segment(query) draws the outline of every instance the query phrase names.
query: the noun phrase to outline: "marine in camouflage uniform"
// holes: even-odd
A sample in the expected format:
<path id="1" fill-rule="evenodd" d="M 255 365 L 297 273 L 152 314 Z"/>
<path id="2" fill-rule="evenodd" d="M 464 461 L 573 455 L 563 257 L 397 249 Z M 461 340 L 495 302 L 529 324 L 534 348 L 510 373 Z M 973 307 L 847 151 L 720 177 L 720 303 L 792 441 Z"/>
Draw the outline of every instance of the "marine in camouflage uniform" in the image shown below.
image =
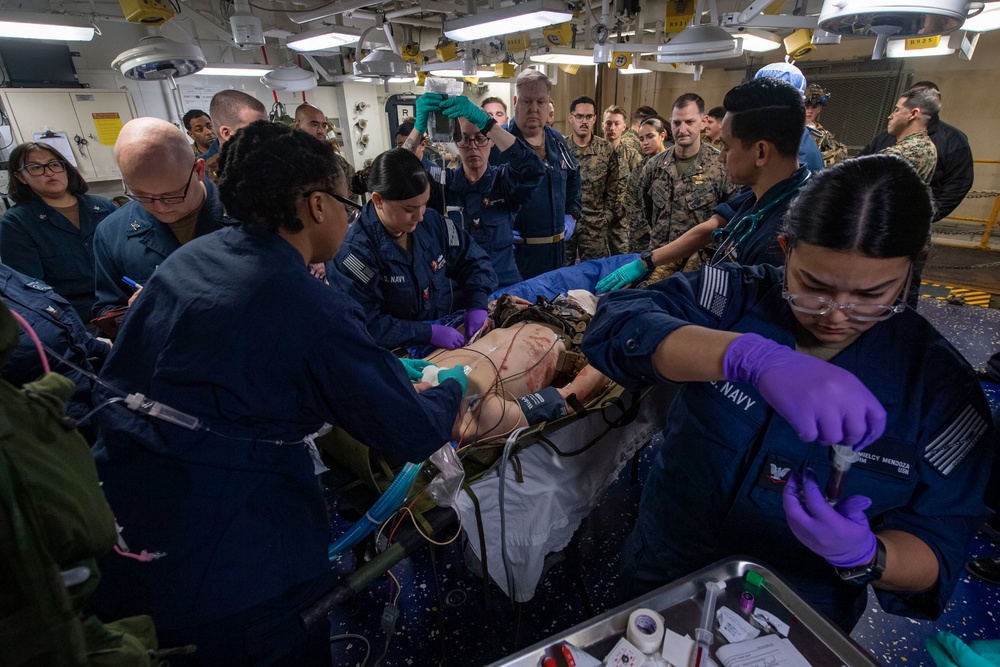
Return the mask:
<path id="1" fill-rule="evenodd" d="M 630 128 L 624 132 L 619 143 L 625 145 L 631 149 L 637 154 L 642 155 L 641 147 L 638 134 L 635 130 Z"/>
<path id="2" fill-rule="evenodd" d="M 659 247 L 674 240 L 694 226 L 708 219 L 717 205 L 726 200 L 735 192 L 736 188 L 729 180 L 719 160 L 719 152 L 710 146 L 702 145 L 689 175 L 679 176 L 674 156 L 676 148 L 672 147 L 651 158 L 642 169 L 633 192 L 632 204 L 627 212 L 630 232 L 630 249 L 635 252 Z M 675 270 L 685 265 L 686 259 L 676 263 Z"/>
<path id="3" fill-rule="evenodd" d="M 567 264 L 575 264 L 578 252 L 580 261 L 609 257 L 609 241 L 608 234 L 611 215 L 610 199 L 614 192 L 618 171 L 618 157 L 611 143 L 602 138 L 592 134 L 589 143 L 582 147 L 576 144 L 572 136 L 566 136 L 565 140 L 570 152 L 578 163 L 581 182 L 582 207 L 573 237 L 566 242 Z"/>
<path id="4" fill-rule="evenodd" d="M 629 230 L 626 215 L 626 205 L 628 190 L 631 175 L 635 173 L 637 181 L 641 165 L 645 163 L 644 156 L 639 152 L 633 150 L 621 140 L 618 147 L 614 149 L 618 162 L 617 174 L 613 176 L 613 187 L 609 190 L 608 203 L 610 214 L 608 229 L 608 240 L 609 250 L 611 255 L 623 254 L 629 252 Z"/>
<path id="5" fill-rule="evenodd" d="M 701 139 L 702 145 L 708 145 L 714 148 L 718 151 L 721 151 L 723 146 L 721 139 L 714 141 L 708 137 L 707 132 L 703 130 L 701 134 Z"/>
<path id="6" fill-rule="evenodd" d="M 845 160 L 848 156 L 848 151 L 846 146 L 842 142 L 838 141 L 830 131 L 825 129 L 819 122 L 815 122 L 815 126 L 807 126 L 807 127 L 823 157 L 824 162 L 824 166 L 829 166 L 835 163 Z"/>
<path id="7" fill-rule="evenodd" d="M 896 154 L 910 162 L 923 182 L 929 184 L 933 176 L 937 162 L 937 149 L 926 131 L 920 131 L 909 135 L 879 152 L 884 153 Z"/>

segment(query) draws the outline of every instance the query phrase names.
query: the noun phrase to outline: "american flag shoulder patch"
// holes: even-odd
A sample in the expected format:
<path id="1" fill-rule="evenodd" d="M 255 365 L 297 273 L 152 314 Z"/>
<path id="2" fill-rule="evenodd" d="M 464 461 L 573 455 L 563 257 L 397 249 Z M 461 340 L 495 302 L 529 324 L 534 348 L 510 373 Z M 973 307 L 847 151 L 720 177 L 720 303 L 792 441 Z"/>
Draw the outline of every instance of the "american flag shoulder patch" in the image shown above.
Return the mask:
<path id="1" fill-rule="evenodd" d="M 702 269 L 701 281 L 698 302 L 701 307 L 717 317 L 721 318 L 728 304 L 730 274 L 727 270 L 712 266 L 704 265 Z"/>
<path id="2" fill-rule="evenodd" d="M 375 273 L 365 262 L 352 252 L 347 255 L 342 261 L 342 266 L 360 283 L 366 286 L 374 279 Z"/>
<path id="3" fill-rule="evenodd" d="M 988 428 L 988 424 L 972 405 L 967 405 L 952 422 L 943 428 L 925 447 L 924 458 L 936 471 L 946 477 L 951 474 L 969 453 Z"/>

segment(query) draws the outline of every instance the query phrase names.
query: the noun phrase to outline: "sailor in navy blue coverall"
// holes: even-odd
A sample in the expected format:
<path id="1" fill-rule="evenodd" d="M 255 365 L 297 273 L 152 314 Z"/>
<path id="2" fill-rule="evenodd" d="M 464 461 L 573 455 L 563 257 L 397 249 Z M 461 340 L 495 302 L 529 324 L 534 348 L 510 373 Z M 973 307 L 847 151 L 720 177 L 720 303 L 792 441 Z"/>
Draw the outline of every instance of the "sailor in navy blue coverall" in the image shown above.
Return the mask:
<path id="1" fill-rule="evenodd" d="M 408 237 L 410 249 L 403 248 L 382 223 L 373 202 L 367 202 L 358 221 L 352 226 L 334 262 L 337 272 L 327 272 L 338 277 L 338 282 L 362 307 L 368 318 L 368 328 L 375 341 L 388 349 L 408 345 L 425 345 L 431 342 L 431 322 L 461 309 L 486 309 L 488 295 L 496 288 L 496 278 L 487 255 L 460 226 L 428 209 Z M 456 282 L 456 292 L 452 291 L 450 280 Z"/>
<path id="2" fill-rule="evenodd" d="M 829 167 L 814 178 L 813 194 L 794 204 L 785 227 L 817 216 L 817 203 L 830 205 L 825 236 L 838 242 L 900 247 L 899 233 L 872 229 L 889 217 L 907 239 L 904 257 L 872 258 L 858 251 L 789 242 L 787 287 L 784 268 L 723 264 L 671 277 L 648 288 L 611 293 L 602 300 L 584 338 L 583 349 L 593 366 L 630 389 L 671 378 L 686 381 L 670 410 L 661 448 L 645 485 L 638 523 L 624 548 L 622 567 L 631 594 L 647 591 L 728 556 L 747 554 L 773 567 L 813 605 L 849 632 L 865 608 L 866 584 L 871 581 L 886 612 L 933 619 L 941 613 L 963 569 L 965 546 L 984 521 L 983 489 L 988 478 L 994 437 L 988 406 L 972 367 L 926 320 L 902 305 L 911 260 L 921 252 L 932 213 L 929 194 L 909 165 L 894 159 L 865 165 L 854 160 Z M 806 488 L 807 466 L 824 482 L 831 471 L 828 444 L 840 442 L 864 449 L 845 480 L 854 515 L 833 510 L 818 496 L 829 527 L 806 535 L 792 517 L 798 502 L 784 487 Z M 868 540 L 872 577 L 851 583 L 836 555 L 858 549 Z M 867 181 L 871 192 L 858 192 L 859 200 L 830 204 L 844 192 L 829 181 L 848 172 L 852 189 Z M 870 303 L 882 313 L 881 321 L 856 321 L 852 309 Z M 795 311 L 782 295 L 785 289 L 798 305 L 815 310 Z M 922 198 L 912 216 L 906 215 L 907 201 Z M 821 544 L 840 531 L 832 552 Z M 884 433 L 873 415 L 882 409 Z M 693 346 L 677 357 L 682 340 Z M 753 353 L 734 360 L 750 344 Z M 839 309 L 826 310 L 831 298 Z"/>
<path id="3" fill-rule="evenodd" d="M 330 539 L 326 502 L 313 465 L 318 453 L 304 439 L 326 423 L 341 427 L 355 438 L 394 457 L 419 462 L 449 441 L 463 389 L 453 378 L 419 394 L 414 391 L 401 363 L 367 334 L 363 309 L 345 294 L 313 278 L 306 265 L 330 258 L 346 232 L 346 184 L 341 175 L 331 184 L 323 180 L 336 169 L 331 146 L 292 128 L 258 121 L 225 143 L 221 156 L 244 160 L 224 165 L 219 185 L 228 211 L 266 218 L 197 238 L 170 255 L 154 273 L 133 305 L 101 375 L 117 392 L 137 393 L 200 419 L 203 428 L 195 431 L 137 414 L 116 403 L 99 414 L 100 432 L 94 455 L 106 495 L 132 551 L 162 552 L 164 557 L 146 563 L 111 555 L 101 564 L 103 580 L 93 604 L 110 618 L 146 612 L 154 617 L 162 646 L 197 643 L 196 665 L 329 664 L 328 629 L 319 633 L 309 657 L 302 653 L 307 638 L 297 616 L 333 584 L 326 550 Z M 295 208 L 291 220 L 273 221 L 287 201 Z M 275 178 L 283 164 L 298 163 L 302 171 Z"/>
<path id="4" fill-rule="evenodd" d="M 87 331 L 83 322 L 67 300 L 55 292 L 52 287 L 37 279 L 15 271 L 4 264 L 0 264 L 0 295 L 9 308 L 23 317 L 35 331 L 42 342 L 84 370 L 94 372 L 90 359 L 103 361 L 112 348 L 106 343 L 98 340 Z M 43 374 L 43 367 L 35 346 L 27 334 L 22 330 L 17 347 L 1 367 L 4 378 L 17 386 L 35 380 Z M 65 365 L 54 358 L 49 358 L 51 368 L 74 382 L 76 390 L 66 406 L 67 415 L 79 421 L 93 409 L 91 397 L 93 381 L 83 373 Z M 77 425 L 91 442 L 93 437 L 89 419 Z"/>

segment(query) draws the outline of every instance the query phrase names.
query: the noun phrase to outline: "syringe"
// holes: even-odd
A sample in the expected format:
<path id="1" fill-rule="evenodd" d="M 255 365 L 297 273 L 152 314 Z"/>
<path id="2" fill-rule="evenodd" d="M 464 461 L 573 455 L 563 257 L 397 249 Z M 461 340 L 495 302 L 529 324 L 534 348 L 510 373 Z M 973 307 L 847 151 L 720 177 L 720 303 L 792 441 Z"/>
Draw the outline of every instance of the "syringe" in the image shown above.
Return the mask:
<path id="1" fill-rule="evenodd" d="M 714 618 L 718 595 L 726 586 L 724 581 L 706 583 L 705 599 L 703 607 L 700 625 L 695 631 L 696 649 L 694 667 L 704 667 L 709 664 L 709 648 L 713 641 Z"/>
<path id="2" fill-rule="evenodd" d="M 847 474 L 853 464 L 860 459 L 860 454 L 852 449 L 852 447 L 844 445 L 832 445 L 832 451 L 833 467 L 825 491 L 825 498 L 830 505 L 836 505 L 843 496 Z"/>

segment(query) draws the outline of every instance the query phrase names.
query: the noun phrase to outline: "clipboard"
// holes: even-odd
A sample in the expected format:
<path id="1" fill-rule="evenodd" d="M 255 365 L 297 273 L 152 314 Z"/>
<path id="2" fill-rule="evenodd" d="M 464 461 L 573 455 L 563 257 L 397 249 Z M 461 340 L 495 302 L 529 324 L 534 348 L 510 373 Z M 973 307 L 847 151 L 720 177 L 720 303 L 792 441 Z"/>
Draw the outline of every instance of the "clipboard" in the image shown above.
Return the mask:
<path id="1" fill-rule="evenodd" d="M 33 133 L 33 138 L 35 142 L 42 143 L 50 146 L 63 155 L 65 159 L 71 163 L 74 167 L 79 168 L 71 147 L 70 139 L 67 132 L 54 132 L 46 130 L 46 131 Z"/>

